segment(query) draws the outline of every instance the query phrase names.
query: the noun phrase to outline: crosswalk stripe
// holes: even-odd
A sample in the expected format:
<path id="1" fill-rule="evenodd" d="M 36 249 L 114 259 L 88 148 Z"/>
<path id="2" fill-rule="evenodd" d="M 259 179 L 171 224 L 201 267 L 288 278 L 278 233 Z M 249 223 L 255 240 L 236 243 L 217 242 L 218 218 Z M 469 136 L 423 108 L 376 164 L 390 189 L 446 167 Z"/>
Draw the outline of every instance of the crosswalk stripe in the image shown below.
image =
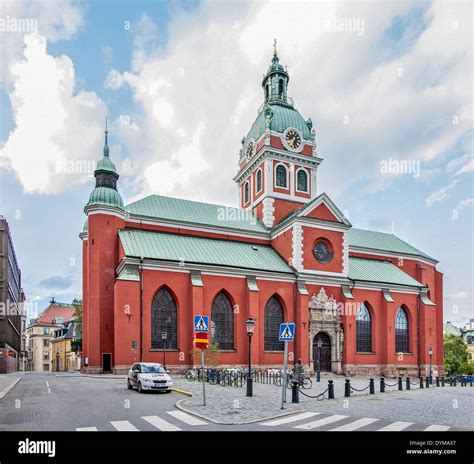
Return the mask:
<path id="1" fill-rule="evenodd" d="M 161 418 L 157 416 L 143 416 L 142 418 L 146 421 L 148 422 L 155 427 L 162 431 L 181 431 L 181 429 L 180 428 Z"/>
<path id="2" fill-rule="evenodd" d="M 294 427 L 294 428 L 301 429 L 309 430 L 312 429 L 335 422 L 339 421 L 348 417 L 350 416 L 342 415 L 333 415 L 325 418 L 321 419 Z"/>
<path id="3" fill-rule="evenodd" d="M 405 429 L 414 423 L 410 422 L 398 421 L 396 421 L 378 430 L 379 431 L 400 431 Z"/>
<path id="4" fill-rule="evenodd" d="M 341 426 L 340 426 L 330 430 L 333 431 L 353 431 L 368 425 L 374 422 L 379 421 L 379 419 L 369 418 L 362 418 Z"/>
<path id="5" fill-rule="evenodd" d="M 82 427 L 80 428 L 76 428 L 76 431 L 98 431 L 97 427 Z"/>
<path id="6" fill-rule="evenodd" d="M 111 421 L 111 424 L 116 430 L 121 431 L 138 431 L 138 429 L 132 424 L 128 421 Z"/>
<path id="7" fill-rule="evenodd" d="M 194 426 L 205 425 L 208 423 L 188 414 L 182 411 L 167 411 L 167 415 L 168 414 L 185 423 Z"/>
<path id="8" fill-rule="evenodd" d="M 450 429 L 450 426 L 438 425 L 431 425 L 424 429 L 424 431 L 446 431 Z"/>
<path id="9" fill-rule="evenodd" d="M 279 419 L 272 420 L 261 424 L 261 425 L 268 426 L 276 426 L 289 423 L 294 422 L 312 417 L 316 415 L 319 415 L 321 413 L 304 412 L 306 413 L 303 413 L 288 417 L 286 417 Z"/>

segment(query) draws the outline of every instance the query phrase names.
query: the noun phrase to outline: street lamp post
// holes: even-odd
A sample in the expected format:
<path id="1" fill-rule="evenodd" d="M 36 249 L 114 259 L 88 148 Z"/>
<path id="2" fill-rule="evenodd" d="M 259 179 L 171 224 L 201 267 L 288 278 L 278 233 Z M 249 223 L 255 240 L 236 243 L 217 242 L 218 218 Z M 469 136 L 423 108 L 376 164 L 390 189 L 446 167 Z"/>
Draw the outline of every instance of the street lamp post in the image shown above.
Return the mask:
<path id="1" fill-rule="evenodd" d="M 320 382 L 320 374 L 321 366 L 320 368 L 321 360 L 321 354 L 322 340 L 320 339 L 318 339 L 317 344 L 318 350 L 317 369 L 317 382 Z"/>
<path id="2" fill-rule="evenodd" d="M 429 384 L 432 385 L 432 360 L 433 350 L 431 346 L 430 346 L 428 351 L 429 353 L 430 360 L 429 377 Z"/>
<path id="3" fill-rule="evenodd" d="M 246 397 L 253 397 L 253 381 L 251 373 L 251 340 L 254 330 L 256 322 L 249 314 L 249 318 L 246 322 L 246 326 L 249 343 L 248 348 L 248 363 L 247 384 L 247 388 Z"/>
<path id="4" fill-rule="evenodd" d="M 163 342 L 163 365 L 166 372 L 166 348 L 167 332 L 162 330 L 161 335 Z"/>

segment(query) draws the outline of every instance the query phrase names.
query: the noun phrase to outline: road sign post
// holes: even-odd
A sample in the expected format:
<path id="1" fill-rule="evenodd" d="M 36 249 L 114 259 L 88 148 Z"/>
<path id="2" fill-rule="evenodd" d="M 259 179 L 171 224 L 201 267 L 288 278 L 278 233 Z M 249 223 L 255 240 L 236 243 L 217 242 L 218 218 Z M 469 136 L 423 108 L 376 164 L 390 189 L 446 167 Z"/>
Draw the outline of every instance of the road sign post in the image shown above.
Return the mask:
<path id="1" fill-rule="evenodd" d="M 198 315 L 194 315 L 194 325 L 195 337 L 194 341 L 195 347 L 201 349 L 201 370 L 203 389 L 203 406 L 207 406 L 206 405 L 205 385 L 206 381 L 204 369 L 204 349 L 207 349 L 208 345 L 209 320 L 208 316 Z"/>
<path id="2" fill-rule="evenodd" d="M 282 398 L 281 409 L 284 409 L 284 404 L 286 401 L 286 395 L 287 373 L 288 347 L 288 342 L 294 340 L 295 328 L 295 323 L 281 323 L 279 331 L 279 341 L 284 341 L 284 368 L 283 372 L 282 393 Z"/>
<path id="3" fill-rule="evenodd" d="M 201 368 L 202 376 L 203 394 L 203 406 L 206 406 L 206 402 L 205 387 L 206 380 L 204 374 L 204 349 L 201 349 Z"/>

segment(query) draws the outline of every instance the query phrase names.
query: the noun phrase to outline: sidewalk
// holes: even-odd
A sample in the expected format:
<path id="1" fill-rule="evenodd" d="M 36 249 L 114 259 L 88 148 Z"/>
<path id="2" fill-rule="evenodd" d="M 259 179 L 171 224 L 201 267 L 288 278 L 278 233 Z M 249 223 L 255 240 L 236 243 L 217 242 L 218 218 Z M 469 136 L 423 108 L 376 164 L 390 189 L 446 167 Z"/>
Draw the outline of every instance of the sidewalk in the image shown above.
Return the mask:
<path id="1" fill-rule="evenodd" d="M 15 386 L 21 379 L 21 375 L 17 373 L 13 374 L 1 374 L 0 377 L 0 400 L 2 400 L 10 390 L 12 390 Z"/>

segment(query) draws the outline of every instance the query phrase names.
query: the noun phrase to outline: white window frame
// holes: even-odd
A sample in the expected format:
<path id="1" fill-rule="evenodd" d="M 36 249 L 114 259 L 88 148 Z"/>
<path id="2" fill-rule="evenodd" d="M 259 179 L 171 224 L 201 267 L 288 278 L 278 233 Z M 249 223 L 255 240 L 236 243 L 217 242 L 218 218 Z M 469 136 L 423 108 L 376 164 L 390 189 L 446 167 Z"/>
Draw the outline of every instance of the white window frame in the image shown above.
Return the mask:
<path id="1" fill-rule="evenodd" d="M 289 168 L 283 163 L 280 162 L 275 165 L 274 170 L 274 180 L 273 185 L 274 183 L 274 188 L 278 188 L 287 190 L 289 191 L 290 190 L 289 173 Z M 277 174 L 276 174 L 278 166 L 282 166 L 285 170 L 286 174 L 286 187 L 284 187 L 277 185 Z"/>
<path id="2" fill-rule="evenodd" d="M 295 191 L 301 193 L 310 193 L 310 175 L 307 170 L 303 167 L 299 167 L 296 169 L 295 180 Z M 307 184 L 307 190 L 300 190 L 298 187 L 298 174 L 301 170 L 305 172 L 306 176 Z"/>
<path id="3" fill-rule="evenodd" d="M 244 182 L 243 189 L 243 204 L 244 206 L 250 202 L 250 184 L 249 180 L 247 180 Z M 246 202 L 246 200 L 245 195 L 246 197 L 246 188 L 248 185 L 248 197 Z"/>
<path id="4" fill-rule="evenodd" d="M 259 193 L 263 191 L 263 172 L 262 167 L 259 167 L 256 172 L 255 179 L 256 193 Z M 258 190 L 257 191 L 258 185 L 258 175 L 259 171 L 261 175 L 260 189 Z"/>

